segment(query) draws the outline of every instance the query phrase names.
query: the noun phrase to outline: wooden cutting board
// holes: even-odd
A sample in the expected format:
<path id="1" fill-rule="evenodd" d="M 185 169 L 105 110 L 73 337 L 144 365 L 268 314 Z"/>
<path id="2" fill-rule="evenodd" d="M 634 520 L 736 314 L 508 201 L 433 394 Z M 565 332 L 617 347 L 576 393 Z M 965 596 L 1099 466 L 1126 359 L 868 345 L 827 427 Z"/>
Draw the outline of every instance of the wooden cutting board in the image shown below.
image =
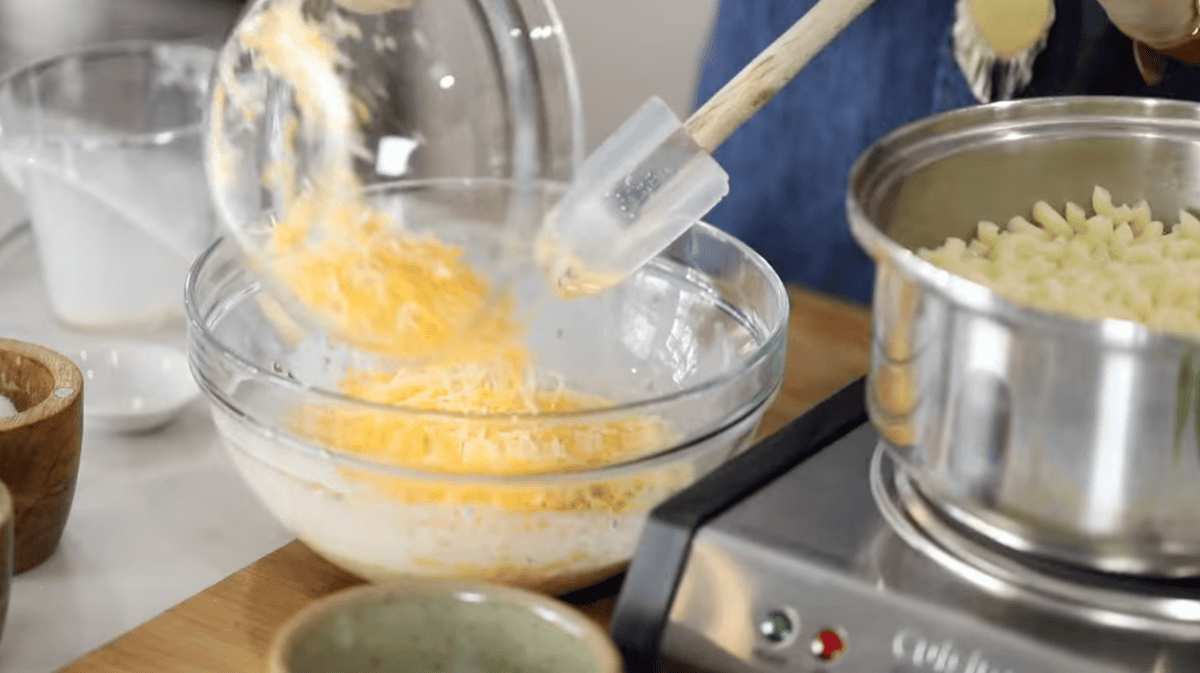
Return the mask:
<path id="1" fill-rule="evenodd" d="M 322 559 L 298 541 L 291 543 L 62 669 L 71 673 L 243 673 L 262 671 L 271 637 L 286 619 L 313 600 L 357 584 L 362 581 Z M 870 315 L 866 309 L 793 288 L 789 292 L 792 302 L 785 379 L 777 400 L 765 416 L 759 434 L 768 435 L 866 371 L 870 342 Z M 619 579 L 566 597 L 603 624 L 607 622 L 612 610 Z"/>

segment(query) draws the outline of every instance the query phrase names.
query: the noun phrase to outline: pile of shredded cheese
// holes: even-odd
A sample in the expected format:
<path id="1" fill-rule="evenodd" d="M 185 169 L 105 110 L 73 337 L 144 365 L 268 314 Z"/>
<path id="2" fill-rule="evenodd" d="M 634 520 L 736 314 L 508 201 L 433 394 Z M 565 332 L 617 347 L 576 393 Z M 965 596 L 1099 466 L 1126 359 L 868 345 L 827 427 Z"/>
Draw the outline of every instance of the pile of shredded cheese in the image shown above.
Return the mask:
<path id="1" fill-rule="evenodd" d="M 524 334 L 504 303 L 490 303 L 491 287 L 462 261 L 462 250 L 426 237 L 416 238 L 382 222 L 379 227 L 349 227 L 345 238 L 333 238 L 317 246 L 297 245 L 275 260 L 274 269 L 303 302 L 321 312 L 340 336 L 358 340 L 377 353 L 409 364 L 385 370 L 348 370 L 339 387 L 355 399 L 386 405 L 391 409 L 327 405 L 302 408 L 294 415 L 293 426 L 301 435 L 382 463 L 428 472 L 461 475 L 532 475 L 584 470 L 622 462 L 668 447 L 678 440 L 676 430 L 664 419 L 652 416 L 630 416 L 604 421 L 582 420 L 568 413 L 611 406 L 607 400 L 564 388 L 539 385 L 532 356 L 522 343 Z M 489 503 L 516 509 L 620 509 L 634 501 L 646 484 L 639 478 L 616 484 L 578 484 L 557 488 L 525 485 L 460 486 L 358 472 L 357 476 L 403 501 Z M 392 320 L 401 341 L 382 341 Z M 456 330 L 471 318 L 477 326 L 466 335 Z M 290 223 L 279 228 L 278 242 L 291 237 Z"/>
<path id="2" fill-rule="evenodd" d="M 267 263 L 273 276 L 340 339 L 398 362 L 421 362 L 433 359 L 442 364 L 489 360 L 512 345 L 519 344 L 520 329 L 512 317 L 509 303 L 492 291 L 485 278 L 476 273 L 463 258 L 463 249 L 442 243 L 430 235 L 419 236 L 404 230 L 387 214 L 360 202 L 323 213 L 293 206 L 287 218 L 273 227 Z M 333 232 L 316 241 L 309 237 L 310 229 L 317 223 Z"/>
<path id="3" fill-rule="evenodd" d="M 1022 216 L 1013 217 L 1003 230 L 993 222 L 979 222 L 976 235 L 970 242 L 952 237 L 937 249 L 917 251 L 924 259 L 990 288 L 1012 301 L 1079 318 L 1116 318 L 1132 320 L 1163 331 L 1200 337 L 1200 220 L 1183 210 L 1169 232 L 1163 222 L 1154 219 L 1148 203 L 1115 206 L 1108 191 L 1097 185 L 1093 192 L 1091 217 L 1077 204 L 1068 202 L 1061 213 L 1043 200 L 1032 206 L 1032 222 Z"/>
<path id="4" fill-rule="evenodd" d="M 570 472 L 619 463 L 667 448 L 678 440 L 678 432 L 663 418 L 635 415 L 593 422 L 554 414 L 607 407 L 608 401 L 560 387 L 539 386 L 532 357 L 523 344 L 524 333 L 507 302 L 465 261 L 463 249 L 402 228 L 389 214 L 364 202 L 356 179 L 343 170 L 317 176 L 312 187 L 293 195 L 281 220 L 273 226 L 261 265 L 337 337 L 403 365 L 392 370 L 348 370 L 339 387 L 347 395 L 397 410 L 333 404 L 296 409 L 290 422 L 298 434 L 372 460 L 429 473 L 500 476 Z M 512 509 L 570 511 L 584 509 L 620 511 L 663 484 L 651 485 L 642 477 L 602 483 L 581 482 L 551 486 L 500 483 L 465 485 L 460 481 L 439 482 L 354 471 L 355 478 L 371 483 L 389 497 L 406 502 L 488 503 Z M 331 35 L 305 19 L 302 41 L 327 60 L 337 58 Z M 250 45 L 275 45 L 283 38 L 268 34 L 272 26 L 292 25 L 282 21 L 263 21 Z M 658 473 L 661 479 L 681 487 L 690 476 L 676 468 Z M 262 47 L 260 67 L 272 68 L 270 52 Z M 298 6 L 283 5 L 271 11 L 299 11 Z M 288 66 L 280 66 L 276 72 L 287 79 Z M 269 180 L 287 173 L 275 167 Z M 296 96 L 302 110 L 308 97 Z"/>

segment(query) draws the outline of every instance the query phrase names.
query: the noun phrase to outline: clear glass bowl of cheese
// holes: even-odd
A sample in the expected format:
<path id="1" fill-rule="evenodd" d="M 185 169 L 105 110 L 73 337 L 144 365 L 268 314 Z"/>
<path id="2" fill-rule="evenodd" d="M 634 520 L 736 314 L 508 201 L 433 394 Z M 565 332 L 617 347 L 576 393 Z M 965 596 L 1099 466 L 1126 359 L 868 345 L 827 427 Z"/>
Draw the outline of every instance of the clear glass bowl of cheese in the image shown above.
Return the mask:
<path id="1" fill-rule="evenodd" d="M 234 244 L 219 241 L 195 262 L 186 289 L 192 367 L 232 461 L 265 506 L 302 541 L 336 564 L 371 581 L 410 576 L 488 580 L 560 594 L 592 584 L 619 572 L 630 558 L 649 510 L 750 445 L 763 414 L 779 390 L 784 370 L 788 302 L 784 286 L 768 264 L 741 242 L 700 222 L 626 283 L 601 295 L 567 300 L 555 296 L 531 262 L 507 271 L 509 334 L 495 324 L 481 325 L 471 343 L 485 350 L 469 357 L 397 368 L 380 367 L 369 354 L 331 340 L 326 334 L 291 329 Z M 477 252 L 498 244 L 495 220 L 514 196 L 506 181 L 448 179 L 373 185 L 365 195 L 380 210 L 402 215 L 409 229 L 430 231 L 480 265 L 492 257 Z M 549 200 L 560 187 L 542 183 L 538 189 Z"/>

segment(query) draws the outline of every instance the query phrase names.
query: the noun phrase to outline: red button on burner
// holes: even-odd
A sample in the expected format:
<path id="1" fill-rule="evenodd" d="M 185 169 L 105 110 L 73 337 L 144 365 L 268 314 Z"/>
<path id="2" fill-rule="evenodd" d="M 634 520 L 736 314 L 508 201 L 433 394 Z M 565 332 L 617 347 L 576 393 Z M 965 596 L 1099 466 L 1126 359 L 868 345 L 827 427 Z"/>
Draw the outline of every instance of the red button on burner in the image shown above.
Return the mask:
<path id="1" fill-rule="evenodd" d="M 844 653 L 846 645 L 844 636 L 840 633 L 832 629 L 822 629 L 812 641 L 811 648 L 812 653 L 818 658 L 824 661 L 832 661 Z"/>

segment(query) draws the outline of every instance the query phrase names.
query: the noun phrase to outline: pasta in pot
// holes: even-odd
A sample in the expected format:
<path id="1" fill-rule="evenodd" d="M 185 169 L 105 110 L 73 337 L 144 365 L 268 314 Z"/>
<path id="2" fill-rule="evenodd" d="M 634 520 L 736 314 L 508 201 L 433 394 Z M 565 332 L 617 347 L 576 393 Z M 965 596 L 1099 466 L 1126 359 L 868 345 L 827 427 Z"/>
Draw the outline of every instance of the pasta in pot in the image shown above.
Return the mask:
<path id="1" fill-rule="evenodd" d="M 1004 228 L 988 221 L 978 223 L 975 237 L 968 241 L 953 237 L 934 250 L 920 249 L 918 255 L 942 268 L 986 286 L 1015 302 L 1083 319 L 1114 318 L 1133 320 L 1166 332 L 1200 337 L 1200 220 L 1184 210 L 1179 212 L 1178 221 L 1168 231 L 1163 222 L 1155 219 L 1145 200 L 1133 206 L 1114 204 L 1108 191 L 1098 185 L 1093 192 L 1091 217 L 1078 205 L 1069 201 L 1061 213 L 1043 200 L 1032 206 L 1032 221 L 1023 216 L 1012 217 Z"/>

